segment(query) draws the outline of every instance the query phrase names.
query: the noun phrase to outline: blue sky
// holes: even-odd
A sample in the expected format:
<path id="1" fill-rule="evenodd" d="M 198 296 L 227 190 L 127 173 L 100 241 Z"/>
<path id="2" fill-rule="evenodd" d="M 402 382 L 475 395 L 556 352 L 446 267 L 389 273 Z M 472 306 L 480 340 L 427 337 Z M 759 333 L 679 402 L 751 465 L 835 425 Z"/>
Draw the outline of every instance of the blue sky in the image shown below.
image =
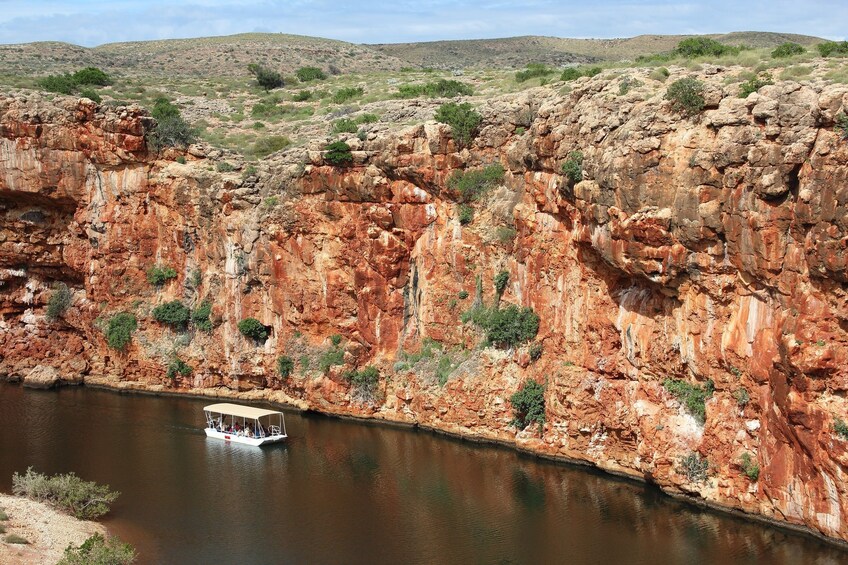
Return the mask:
<path id="1" fill-rule="evenodd" d="M 843 40 L 848 32 L 848 0 L 727 0 L 695 1 L 649 0 L 519 1 L 481 0 L 464 2 L 443 0 L 186 0 L 0 0 L 0 43 L 60 40 L 90 47 L 109 42 L 217 35 L 256 31 L 311 35 L 362 43 L 395 42 L 536 35 L 607 38 L 649 34 L 689 34 L 755 30 L 799 33 Z"/>

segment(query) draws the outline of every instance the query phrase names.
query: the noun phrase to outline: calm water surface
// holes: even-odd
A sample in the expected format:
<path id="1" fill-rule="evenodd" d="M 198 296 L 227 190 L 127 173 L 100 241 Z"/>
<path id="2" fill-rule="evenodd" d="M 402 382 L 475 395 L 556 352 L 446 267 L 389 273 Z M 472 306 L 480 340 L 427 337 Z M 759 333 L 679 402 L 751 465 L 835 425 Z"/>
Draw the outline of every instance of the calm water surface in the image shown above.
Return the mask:
<path id="1" fill-rule="evenodd" d="M 187 564 L 356 563 L 412 563 L 737 564 L 835 564 L 848 562 L 848 553 L 806 537 L 693 508 L 670 499 L 651 488 L 523 456 L 506 449 L 474 445 L 421 432 L 353 423 L 316 416 L 287 414 L 288 444 L 260 449 L 207 439 L 202 431 L 204 400 L 130 395 L 78 388 L 38 392 L 0 383 L 0 491 L 11 491 L 11 474 L 31 466 L 44 473 L 73 472 L 89 480 L 107 483 L 122 493 L 105 522 L 110 531 L 138 548 L 141 563 Z"/>

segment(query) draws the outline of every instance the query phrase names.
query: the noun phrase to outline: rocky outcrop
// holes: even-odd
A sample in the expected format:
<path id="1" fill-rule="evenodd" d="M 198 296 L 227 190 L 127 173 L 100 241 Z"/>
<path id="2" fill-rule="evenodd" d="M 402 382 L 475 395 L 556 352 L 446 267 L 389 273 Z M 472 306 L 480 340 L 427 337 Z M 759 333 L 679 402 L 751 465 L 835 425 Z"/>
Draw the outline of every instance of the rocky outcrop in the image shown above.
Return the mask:
<path id="1" fill-rule="evenodd" d="M 137 109 L 110 110 L 67 98 L 56 104 L 17 99 L 0 100 L 0 352 L 0 374 L 22 377 L 38 364 L 109 386 L 266 398 L 326 412 L 405 422 L 476 438 L 504 441 L 536 453 L 578 460 L 722 506 L 753 513 L 840 539 L 848 539 L 847 442 L 834 431 L 837 420 L 848 420 L 848 249 L 848 146 L 833 129 L 836 115 L 848 107 L 848 86 L 781 82 L 742 99 L 722 83 L 727 69 L 709 68 L 704 113 L 690 120 L 672 112 L 663 84 L 633 70 L 630 90 L 619 88 L 624 77 L 581 79 L 567 95 L 540 88 L 479 104 L 485 123 L 472 147 L 457 148 L 447 127 L 430 122 L 403 129 L 385 127 L 363 141 L 352 139 L 354 165 L 338 169 L 323 162 L 319 144 L 282 153 L 253 167 L 237 163 L 235 172 L 215 173 L 204 148 L 192 147 L 185 164 L 144 152 L 145 116 Z M 481 331 L 459 319 L 476 298 L 490 305 L 497 299 L 492 279 L 503 270 L 510 276 L 501 301 L 531 307 L 541 317 L 534 362 L 526 346 L 513 350 L 481 348 Z M 502 184 L 477 203 L 473 222 L 462 226 L 447 178 L 455 171 L 495 162 L 507 170 Z M 213 331 L 176 332 L 153 320 L 153 307 L 176 298 L 193 307 L 210 302 Z M 529 378 L 545 383 L 545 426 L 515 430 L 509 398 Z M 702 424 L 663 384 L 669 378 L 711 390 Z M 134 312 L 139 326 L 125 352 L 108 348 L 103 333 L 111 315 Z M 55 280 L 73 288 L 72 305 L 58 320 L 49 323 L 44 312 Z M 347 381 L 344 372 L 368 365 L 381 369 L 377 391 L 367 395 Z M 239 335 L 236 322 L 248 316 L 262 321 L 270 336 L 260 345 Z M 562 165 L 575 150 L 583 154 L 583 179 L 575 184 L 560 174 Z M 173 267 L 178 275 L 160 287 L 150 286 L 145 271 L 156 265 Z M 290 378 L 280 379 L 274 365 L 281 354 L 296 361 Z M 168 378 L 167 367 L 177 358 L 192 367 L 191 374 Z M 426 342 L 431 353 L 411 356 Z M 328 337 L 341 335 L 338 353 Z"/>

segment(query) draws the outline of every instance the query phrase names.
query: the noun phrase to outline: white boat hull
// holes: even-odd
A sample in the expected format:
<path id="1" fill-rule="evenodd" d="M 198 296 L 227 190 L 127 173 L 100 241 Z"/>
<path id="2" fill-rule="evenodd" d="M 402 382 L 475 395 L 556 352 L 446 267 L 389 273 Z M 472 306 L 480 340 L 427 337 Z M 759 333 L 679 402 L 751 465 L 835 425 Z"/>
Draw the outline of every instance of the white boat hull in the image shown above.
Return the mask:
<path id="1" fill-rule="evenodd" d="M 221 432 L 214 428 L 205 428 L 206 436 L 232 442 L 255 446 L 260 446 L 284 441 L 288 435 L 280 434 L 267 436 L 263 438 L 257 438 L 242 436 L 233 433 Z"/>

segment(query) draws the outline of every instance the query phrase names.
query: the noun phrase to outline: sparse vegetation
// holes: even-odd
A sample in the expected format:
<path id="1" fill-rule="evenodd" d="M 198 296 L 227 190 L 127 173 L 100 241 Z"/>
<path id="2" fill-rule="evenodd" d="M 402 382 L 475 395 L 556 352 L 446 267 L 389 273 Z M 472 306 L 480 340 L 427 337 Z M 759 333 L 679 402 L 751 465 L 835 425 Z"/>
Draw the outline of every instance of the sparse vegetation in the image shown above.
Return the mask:
<path id="1" fill-rule="evenodd" d="M 564 69 L 560 77 L 560 80 L 565 81 L 572 81 L 582 77 L 592 77 L 596 76 L 602 72 L 601 67 L 569 67 Z"/>
<path id="2" fill-rule="evenodd" d="M 759 479 L 760 469 L 759 465 L 754 462 L 751 455 L 746 452 L 740 457 L 740 466 L 745 474 L 752 482 L 755 482 Z"/>
<path id="3" fill-rule="evenodd" d="M 313 94 L 312 91 L 304 89 L 299 91 L 292 95 L 292 100 L 296 102 L 303 102 L 312 99 Z"/>
<path id="4" fill-rule="evenodd" d="M 268 330 L 257 318 L 248 317 L 238 322 L 238 331 L 244 336 L 257 342 L 264 342 L 268 336 Z"/>
<path id="5" fill-rule="evenodd" d="M 231 172 L 235 170 L 235 167 L 231 163 L 224 161 L 217 163 L 216 168 L 217 172 Z"/>
<path id="6" fill-rule="evenodd" d="M 848 140 L 848 114 L 843 112 L 836 117 L 834 129 L 840 135 L 843 140 Z"/>
<path id="7" fill-rule="evenodd" d="M 261 158 L 286 148 L 290 146 L 292 142 L 288 137 L 275 135 L 258 138 L 254 143 L 250 152 L 253 156 Z"/>
<path id="8" fill-rule="evenodd" d="M 294 362 L 292 358 L 286 355 L 282 355 L 277 358 L 276 367 L 277 371 L 281 378 L 286 379 L 290 376 L 294 369 Z"/>
<path id="9" fill-rule="evenodd" d="M 175 379 L 178 375 L 183 376 L 189 376 L 193 371 L 191 367 L 183 361 L 177 357 L 174 357 L 169 363 L 166 374 L 168 378 Z"/>
<path id="10" fill-rule="evenodd" d="M 744 408 L 750 401 L 750 397 L 749 393 L 747 389 L 743 387 L 736 390 L 732 394 L 737 403 L 737 405 Z"/>
<path id="11" fill-rule="evenodd" d="M 541 342 L 537 342 L 530 345 L 528 349 L 528 354 L 531 360 L 531 361 L 535 361 L 542 357 L 543 350 L 543 346 Z"/>
<path id="12" fill-rule="evenodd" d="M 555 70 L 541 63 L 529 63 L 524 70 L 519 71 L 515 73 L 515 78 L 516 82 L 521 83 L 534 78 L 541 77 L 545 77 L 555 73 Z"/>
<path id="13" fill-rule="evenodd" d="M 456 104 L 452 102 L 441 105 L 435 115 L 436 121 L 449 125 L 454 139 L 459 146 L 466 146 L 470 144 L 476 136 L 479 126 L 482 121 L 482 117 L 473 108 L 469 103 Z"/>
<path id="14" fill-rule="evenodd" d="M 786 58 L 806 53 L 805 47 L 793 42 L 785 42 L 774 49 L 771 53 L 771 58 Z"/>
<path id="15" fill-rule="evenodd" d="M 545 422 L 545 411 L 544 386 L 533 380 L 527 380 L 519 390 L 510 397 L 510 401 L 513 411 L 513 424 L 519 428 L 524 429 L 530 424 L 535 422 L 539 425 L 540 431 Z"/>
<path id="16" fill-rule="evenodd" d="M 94 89 L 88 88 L 80 90 L 79 95 L 80 97 L 87 98 L 98 104 L 102 102 L 102 98 Z"/>
<path id="17" fill-rule="evenodd" d="M 374 366 L 368 366 L 363 369 L 358 371 L 347 371 L 344 376 L 360 393 L 373 393 L 379 380 L 379 372 Z"/>
<path id="18" fill-rule="evenodd" d="M 691 77 L 687 77 L 674 81 L 668 88 L 665 98 L 671 101 L 673 110 L 684 114 L 691 117 L 701 112 L 705 105 L 705 100 L 703 95 L 704 87 L 703 83 Z"/>
<path id="19" fill-rule="evenodd" d="M 9 534 L 5 536 L 4 541 L 9 544 L 26 545 L 30 543 L 27 539 L 17 534 Z"/>
<path id="20" fill-rule="evenodd" d="M 344 87 L 335 92 L 332 98 L 332 102 L 336 104 L 342 104 L 348 101 L 361 96 L 365 93 L 363 87 Z"/>
<path id="21" fill-rule="evenodd" d="M 751 94 L 757 91 L 764 86 L 773 84 L 773 80 L 771 75 L 765 72 L 763 75 L 751 78 L 741 84 L 739 98 L 746 98 Z"/>
<path id="22" fill-rule="evenodd" d="M 468 298 L 469 294 L 466 290 L 460 290 L 458 294 L 458 298 L 462 300 L 464 300 Z"/>
<path id="23" fill-rule="evenodd" d="M 680 468 L 678 472 L 686 476 L 689 481 L 695 483 L 701 483 L 705 482 L 708 476 L 709 466 L 709 462 L 706 458 L 702 458 L 697 452 L 691 452 L 688 456 L 682 457 L 679 462 Z"/>
<path id="24" fill-rule="evenodd" d="M 475 169 L 466 171 L 457 170 L 448 178 L 447 183 L 448 188 L 458 193 L 460 200 L 465 203 L 472 202 L 478 200 L 490 190 L 503 182 L 505 171 L 503 167 L 500 163 L 495 163 L 479 169 Z"/>
<path id="25" fill-rule="evenodd" d="M 397 94 L 394 96 L 402 99 L 415 98 L 421 96 L 448 98 L 453 98 L 459 96 L 469 96 L 473 95 L 473 88 L 469 85 L 459 81 L 442 79 L 436 82 L 429 82 L 425 84 L 411 84 L 399 85 Z"/>
<path id="26" fill-rule="evenodd" d="M 326 73 L 317 67 L 311 66 L 306 66 L 298 69 L 295 74 L 300 82 L 308 82 L 318 80 L 325 80 L 327 77 Z"/>
<path id="27" fill-rule="evenodd" d="M 353 158 L 350 146 L 343 141 L 336 141 L 325 146 L 324 160 L 334 166 L 341 167 L 352 164 Z"/>
<path id="28" fill-rule="evenodd" d="M 154 318 L 159 322 L 170 326 L 176 330 L 184 330 L 188 323 L 191 313 L 187 307 L 179 300 L 175 300 L 161 304 L 154 308 L 152 312 Z"/>
<path id="29" fill-rule="evenodd" d="M 262 65 L 255 63 L 248 64 L 248 71 L 256 77 L 257 82 L 260 87 L 267 91 L 274 89 L 284 87 L 284 82 L 280 73 L 272 70 Z"/>
<path id="30" fill-rule="evenodd" d="M 148 142 L 152 149 L 158 151 L 165 147 L 185 147 L 191 144 L 197 136 L 197 132 L 181 116 L 180 110 L 167 99 L 163 97 L 155 99 L 151 114 L 156 120 L 156 124 L 153 130 L 146 132 Z"/>
<path id="31" fill-rule="evenodd" d="M 570 185 L 573 185 L 582 181 L 583 179 L 583 153 L 580 151 L 573 151 L 569 153 L 567 160 L 562 164 L 562 171 L 568 180 Z"/>
<path id="32" fill-rule="evenodd" d="M 714 391 L 714 386 L 712 381 L 708 380 L 706 384 L 702 386 L 694 385 L 682 380 L 666 379 L 663 383 L 663 387 L 676 398 L 697 421 L 703 424 L 705 420 L 705 403 L 712 395 Z"/>
<path id="33" fill-rule="evenodd" d="M 73 473 L 50 476 L 35 472 L 31 467 L 22 475 L 14 472 L 12 479 L 12 488 L 13 494 L 49 504 L 69 512 L 78 519 L 89 520 L 98 518 L 109 512 L 109 505 L 116 500 L 120 493 L 111 491 L 108 486 L 82 480 Z"/>
<path id="34" fill-rule="evenodd" d="M 470 224 L 473 220 L 474 216 L 474 208 L 467 204 L 459 204 L 457 208 L 457 213 L 458 219 L 461 225 L 466 225 Z"/>
<path id="35" fill-rule="evenodd" d="M 342 336 L 339 334 L 332 334 L 329 339 L 330 339 L 331 343 L 334 347 L 338 347 L 341 344 L 342 340 Z"/>
<path id="36" fill-rule="evenodd" d="M 105 333 L 109 347 L 116 350 L 124 351 L 131 340 L 133 332 L 137 329 L 137 320 L 134 314 L 126 312 L 122 312 L 115 315 L 109 319 Z"/>
<path id="37" fill-rule="evenodd" d="M 65 551 L 62 558 L 57 565 L 129 565 L 135 561 L 136 554 L 132 546 L 121 541 L 114 535 L 107 540 L 100 533 L 96 533 L 87 539 L 78 547 L 69 546 Z"/>
<path id="38" fill-rule="evenodd" d="M 834 431 L 840 438 L 844 440 L 848 440 L 848 424 L 842 419 L 838 417 L 834 419 Z"/>
<path id="39" fill-rule="evenodd" d="M 146 274 L 148 282 L 153 286 L 160 287 L 168 281 L 177 277 L 177 272 L 172 267 L 157 265 L 148 269 Z"/>
<path id="40" fill-rule="evenodd" d="M 344 351 L 336 346 L 333 346 L 319 357 L 318 363 L 319 369 L 322 373 L 328 373 L 332 366 L 340 366 L 344 365 Z"/>
<path id="41" fill-rule="evenodd" d="M 65 312 L 69 309 L 72 299 L 72 294 L 68 286 L 64 282 L 59 282 L 54 287 L 54 289 L 47 301 L 46 314 L 47 321 L 54 321 L 63 316 Z"/>
<path id="42" fill-rule="evenodd" d="M 659 67 L 650 72 L 649 78 L 662 82 L 665 82 L 670 75 L 670 71 L 665 67 Z"/>

